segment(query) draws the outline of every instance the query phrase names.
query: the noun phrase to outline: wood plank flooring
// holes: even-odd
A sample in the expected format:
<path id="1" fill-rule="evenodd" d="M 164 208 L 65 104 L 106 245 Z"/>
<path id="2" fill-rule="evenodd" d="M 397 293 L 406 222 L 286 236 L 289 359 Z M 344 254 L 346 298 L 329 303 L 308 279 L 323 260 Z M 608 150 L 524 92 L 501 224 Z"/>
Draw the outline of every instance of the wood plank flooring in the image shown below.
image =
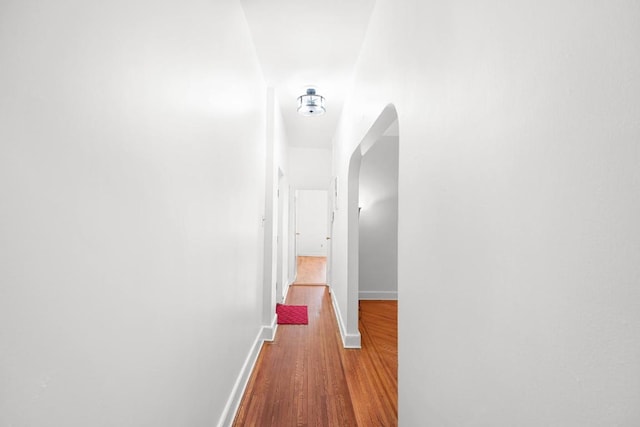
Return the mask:
<path id="1" fill-rule="evenodd" d="M 312 256 L 297 256 L 297 275 L 294 284 L 309 284 L 326 285 L 326 257 Z"/>
<path id="2" fill-rule="evenodd" d="M 397 426 L 397 302 L 361 301 L 361 318 L 362 350 L 343 349 L 327 286 L 293 286 L 289 289 L 286 304 L 308 304 L 309 325 L 280 325 L 274 342 L 264 344 L 248 384 L 233 426 Z"/>
<path id="3" fill-rule="evenodd" d="M 397 404 L 398 389 L 397 382 L 398 353 L 397 348 L 397 301 L 360 301 L 360 316 L 359 327 L 361 335 L 361 350 L 345 350 L 341 352 L 346 376 L 352 398 L 358 426 L 397 426 L 398 409 Z"/>

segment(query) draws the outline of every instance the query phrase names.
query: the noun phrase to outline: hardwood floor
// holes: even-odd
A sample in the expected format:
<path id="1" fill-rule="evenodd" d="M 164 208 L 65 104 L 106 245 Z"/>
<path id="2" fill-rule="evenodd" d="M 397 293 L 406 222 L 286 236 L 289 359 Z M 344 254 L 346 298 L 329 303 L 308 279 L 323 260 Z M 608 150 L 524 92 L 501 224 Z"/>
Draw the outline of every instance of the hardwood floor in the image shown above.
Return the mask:
<path id="1" fill-rule="evenodd" d="M 360 325 L 362 336 L 362 350 L 343 349 L 327 287 L 294 285 L 289 289 L 286 304 L 308 304 L 309 325 L 280 325 L 274 342 L 264 344 L 247 387 L 234 422 L 234 426 L 396 426 L 397 420 L 397 302 L 377 301 L 362 301 Z"/>
<path id="2" fill-rule="evenodd" d="M 297 275 L 294 284 L 307 284 L 326 285 L 326 257 L 312 256 L 297 256 Z"/>
<path id="3" fill-rule="evenodd" d="M 397 398 L 398 394 L 397 377 L 398 362 L 397 341 L 397 301 L 360 301 L 360 316 L 359 327 L 361 334 L 361 350 L 342 350 L 342 355 L 345 372 L 351 394 L 358 426 L 397 426 L 398 420 Z"/>

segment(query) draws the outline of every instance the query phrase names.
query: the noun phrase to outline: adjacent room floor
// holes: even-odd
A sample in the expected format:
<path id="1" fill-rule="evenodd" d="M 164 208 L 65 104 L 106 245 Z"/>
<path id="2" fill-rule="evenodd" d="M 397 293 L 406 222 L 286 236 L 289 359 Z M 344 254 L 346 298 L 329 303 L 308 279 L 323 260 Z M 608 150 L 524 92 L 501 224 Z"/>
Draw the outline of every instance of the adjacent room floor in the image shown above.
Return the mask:
<path id="1" fill-rule="evenodd" d="M 296 279 L 294 284 L 310 284 L 323 285 L 327 283 L 326 276 L 326 257 L 318 256 L 297 256 L 297 272 Z"/>

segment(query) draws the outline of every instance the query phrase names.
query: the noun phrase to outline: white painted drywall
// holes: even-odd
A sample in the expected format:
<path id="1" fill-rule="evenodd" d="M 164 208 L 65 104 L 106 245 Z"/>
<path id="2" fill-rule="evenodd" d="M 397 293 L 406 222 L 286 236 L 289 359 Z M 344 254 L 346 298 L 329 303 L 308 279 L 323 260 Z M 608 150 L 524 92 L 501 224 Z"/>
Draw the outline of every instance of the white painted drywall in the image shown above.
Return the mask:
<path id="1" fill-rule="evenodd" d="M 279 180 L 278 208 L 279 222 L 278 227 L 277 246 L 279 261 L 277 268 L 277 275 L 276 279 L 278 283 L 276 295 L 276 302 L 283 302 L 289 286 L 291 282 L 288 273 L 291 260 L 295 254 L 291 252 L 293 247 L 289 245 L 289 187 L 286 175 L 282 175 Z"/>
<path id="2" fill-rule="evenodd" d="M 277 273 L 276 278 L 277 283 L 276 302 L 282 303 L 286 294 L 288 286 L 291 282 L 288 277 L 289 264 L 295 256 L 293 249 L 289 244 L 289 195 L 290 187 L 288 173 L 288 157 L 287 153 L 288 139 L 281 110 L 279 106 L 280 104 L 276 95 L 275 109 L 274 132 L 275 164 L 276 179 L 278 179 L 279 184 L 274 195 L 277 205 L 276 214 L 279 222 L 276 226 L 276 245 L 278 253 L 276 261 L 276 269 Z M 272 307 L 272 311 L 275 312 L 275 307 Z"/>
<path id="3" fill-rule="evenodd" d="M 288 212 L 288 198 L 284 191 L 288 182 L 286 177 L 287 163 L 286 149 L 287 143 L 286 133 L 276 94 L 272 87 L 267 89 L 266 117 L 266 158 L 265 167 L 266 171 L 265 180 L 264 235 L 263 290 L 262 321 L 264 325 L 270 325 L 274 323 L 275 315 L 275 303 L 281 302 L 285 289 L 281 282 L 282 278 L 280 272 L 285 271 L 289 263 L 289 246 L 284 247 L 279 244 L 280 235 L 286 240 L 288 236 L 288 230 L 281 230 L 283 219 L 281 211 Z M 280 198 L 279 190 L 284 200 Z"/>
<path id="4" fill-rule="evenodd" d="M 327 190 L 330 184 L 331 178 L 331 170 L 332 154 L 331 150 L 327 149 L 288 147 L 287 151 L 288 155 L 289 177 L 290 183 L 294 189 L 317 190 Z"/>
<path id="5" fill-rule="evenodd" d="M 361 208 L 359 218 L 359 299 L 397 299 L 397 248 L 398 226 L 398 137 L 387 136 L 380 138 L 362 158 L 359 180 L 359 207 Z"/>
<path id="6" fill-rule="evenodd" d="M 640 209 L 640 57 L 638 53 L 640 4 L 633 1 L 599 2 L 560 1 L 508 2 L 378 0 L 359 60 L 354 87 L 341 118 L 334 149 L 340 206 L 345 206 L 348 163 L 354 149 L 385 106 L 392 101 L 398 110 L 400 139 L 398 269 L 401 300 L 399 315 L 399 425 L 484 426 L 631 426 L 640 425 Z M 347 271 L 344 259 L 347 237 L 345 209 L 339 209 L 334 226 L 332 287 L 343 317 L 347 316 Z"/>
<path id="7" fill-rule="evenodd" d="M 172 2 L 136 0 L 106 2 L 64 0 L 53 2 L 3 1 L 0 10 L 0 426 L 216 426 L 243 362 L 260 329 L 262 230 L 265 164 L 265 88 L 241 7 L 237 1 L 190 1 Z"/>

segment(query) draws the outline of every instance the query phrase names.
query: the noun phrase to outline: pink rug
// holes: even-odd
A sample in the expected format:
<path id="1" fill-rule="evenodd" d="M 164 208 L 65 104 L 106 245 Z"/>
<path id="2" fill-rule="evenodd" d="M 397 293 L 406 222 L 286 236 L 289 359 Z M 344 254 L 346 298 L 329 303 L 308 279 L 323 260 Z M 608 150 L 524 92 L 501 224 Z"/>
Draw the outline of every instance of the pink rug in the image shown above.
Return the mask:
<path id="1" fill-rule="evenodd" d="M 288 305 L 276 303 L 277 324 L 308 324 L 308 311 L 306 305 Z"/>

